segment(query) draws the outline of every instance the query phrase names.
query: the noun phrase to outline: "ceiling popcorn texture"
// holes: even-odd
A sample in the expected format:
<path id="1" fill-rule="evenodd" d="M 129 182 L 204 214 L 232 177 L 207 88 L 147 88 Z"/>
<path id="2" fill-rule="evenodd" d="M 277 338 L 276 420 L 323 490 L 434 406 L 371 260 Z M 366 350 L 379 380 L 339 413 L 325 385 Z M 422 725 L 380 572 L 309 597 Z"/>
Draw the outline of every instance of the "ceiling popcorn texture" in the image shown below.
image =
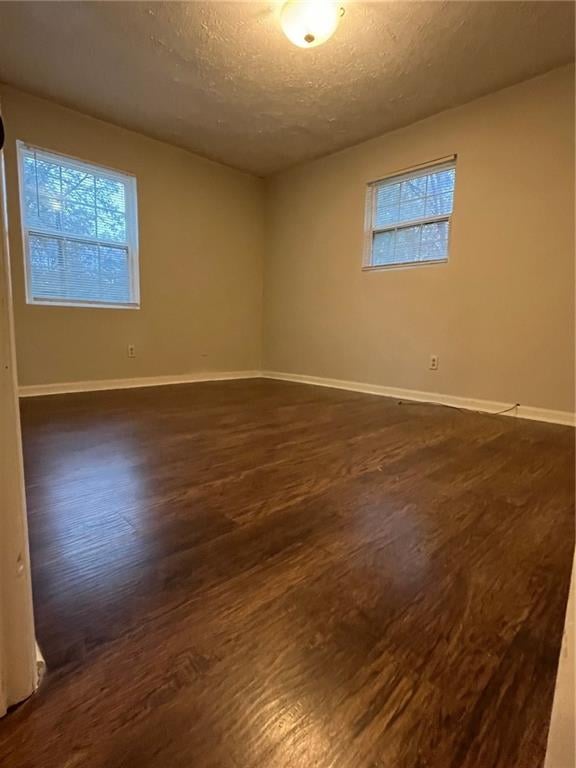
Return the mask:
<path id="1" fill-rule="evenodd" d="M 343 3 L 347 11 L 333 37 L 325 45 L 303 51 L 286 40 L 278 21 L 280 4 L 255 2 L 0 2 L 0 80 L 83 112 L 179 146 L 234 167 L 263 176 L 352 145 L 565 64 L 574 59 L 574 5 L 570 2 L 409 2 Z"/>

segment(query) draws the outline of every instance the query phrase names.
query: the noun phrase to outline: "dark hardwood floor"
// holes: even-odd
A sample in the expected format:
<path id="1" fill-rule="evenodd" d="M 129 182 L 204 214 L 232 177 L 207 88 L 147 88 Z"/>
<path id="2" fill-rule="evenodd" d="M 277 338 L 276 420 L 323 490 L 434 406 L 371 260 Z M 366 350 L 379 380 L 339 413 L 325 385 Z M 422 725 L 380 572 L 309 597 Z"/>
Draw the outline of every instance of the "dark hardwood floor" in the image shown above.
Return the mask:
<path id="1" fill-rule="evenodd" d="M 27 399 L 22 410 L 37 632 L 49 669 L 39 693 L 0 722 L 0 764 L 5 768 L 527 768 L 540 768 L 543 760 L 574 547 L 574 433 L 570 428 L 472 413 L 302 385 L 254 380 Z"/>

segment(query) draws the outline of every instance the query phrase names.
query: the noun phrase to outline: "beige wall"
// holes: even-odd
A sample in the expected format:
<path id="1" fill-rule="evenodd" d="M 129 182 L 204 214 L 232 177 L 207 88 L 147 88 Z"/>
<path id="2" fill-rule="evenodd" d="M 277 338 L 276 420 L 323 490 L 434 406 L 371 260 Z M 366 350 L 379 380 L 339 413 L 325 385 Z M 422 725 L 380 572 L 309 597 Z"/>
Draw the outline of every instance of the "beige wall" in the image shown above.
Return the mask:
<path id="1" fill-rule="evenodd" d="M 321 160 L 293 169 L 270 180 L 267 192 L 267 250 L 265 266 L 264 366 L 270 370 L 297 373 L 570 411 L 574 405 L 574 173 L 573 69 L 563 68 Z M 455 202 L 449 264 L 371 272 L 361 272 L 365 183 L 406 167 L 458 153 Z M 429 354 L 440 355 L 439 371 L 428 371 Z"/>
<path id="2" fill-rule="evenodd" d="M 573 68 L 566 67 L 329 157 L 292 170 L 264 182 L 167 145 L 4 87 L 0 89 L 8 132 L 6 151 L 19 376 L 23 385 L 261 368 L 261 343 L 263 335 L 265 369 L 570 411 L 574 410 L 574 163 Z M 142 306 L 140 310 L 33 307 L 25 303 L 14 140 L 18 139 L 136 174 L 138 181 Z M 449 264 L 370 272 L 361 271 L 365 184 L 386 174 L 453 153 L 459 154 Z M 440 370 L 428 371 L 429 354 L 440 355 Z M 137 359 L 127 358 L 127 344 L 136 344 Z"/>
<path id="3" fill-rule="evenodd" d="M 186 152 L 2 86 L 0 92 L 7 131 L 6 151 L 10 236 L 11 240 L 19 380 L 21 385 L 182 374 L 206 371 L 259 369 L 261 350 L 262 244 L 262 181 L 197 157 Z M 42 307 L 26 305 L 18 201 L 15 144 L 16 139 L 137 175 L 138 189 L 141 286 L 141 310 Z M 136 344 L 137 358 L 127 359 L 127 344 Z"/>

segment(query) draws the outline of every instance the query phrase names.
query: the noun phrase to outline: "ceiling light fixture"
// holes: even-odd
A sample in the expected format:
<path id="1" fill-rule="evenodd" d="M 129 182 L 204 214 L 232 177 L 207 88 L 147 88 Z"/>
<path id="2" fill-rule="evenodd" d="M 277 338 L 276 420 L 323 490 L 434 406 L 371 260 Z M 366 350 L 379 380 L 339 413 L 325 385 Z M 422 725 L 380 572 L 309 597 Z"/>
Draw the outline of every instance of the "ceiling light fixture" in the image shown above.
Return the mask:
<path id="1" fill-rule="evenodd" d="M 344 9 L 335 0 L 289 0 L 282 7 L 280 20 L 282 28 L 288 39 L 296 45 L 303 48 L 310 48 L 318 46 L 328 40 L 334 33 L 338 25 L 340 17 L 344 15 Z"/>

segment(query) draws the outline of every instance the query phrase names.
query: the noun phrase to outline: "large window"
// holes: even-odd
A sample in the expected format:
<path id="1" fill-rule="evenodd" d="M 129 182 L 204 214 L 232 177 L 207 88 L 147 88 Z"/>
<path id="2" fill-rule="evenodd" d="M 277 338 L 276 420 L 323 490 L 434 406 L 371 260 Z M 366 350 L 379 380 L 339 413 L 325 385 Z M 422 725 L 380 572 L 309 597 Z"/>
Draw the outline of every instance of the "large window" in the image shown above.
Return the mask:
<path id="1" fill-rule="evenodd" d="M 29 146 L 18 142 L 22 221 L 26 275 L 26 294 L 28 303 L 85 306 L 138 308 L 139 297 L 136 179 L 132 176 Z"/>
<path id="2" fill-rule="evenodd" d="M 408 266 L 446 261 L 448 257 L 448 246 L 455 180 L 455 159 L 391 177 L 369 184 L 367 194 L 366 241 L 364 260 L 364 268 L 378 268 Z"/>

